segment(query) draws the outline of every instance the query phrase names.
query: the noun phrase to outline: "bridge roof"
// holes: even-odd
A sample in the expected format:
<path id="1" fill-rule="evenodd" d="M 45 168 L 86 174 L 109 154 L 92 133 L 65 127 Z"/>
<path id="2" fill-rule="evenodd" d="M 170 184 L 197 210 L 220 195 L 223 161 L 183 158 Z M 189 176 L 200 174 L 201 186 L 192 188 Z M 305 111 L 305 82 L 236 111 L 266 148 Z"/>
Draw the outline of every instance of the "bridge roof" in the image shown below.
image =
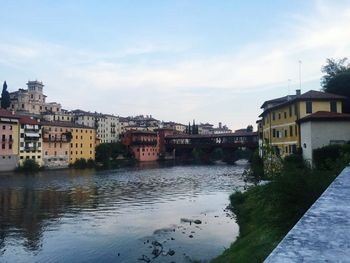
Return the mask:
<path id="1" fill-rule="evenodd" d="M 188 134 L 183 134 L 169 135 L 164 138 L 170 139 L 174 139 L 199 138 L 213 138 L 232 137 L 242 137 L 242 136 L 246 137 L 257 136 L 257 132 L 238 131 L 238 132 L 231 133 L 215 134 L 198 134 L 194 135 Z"/>

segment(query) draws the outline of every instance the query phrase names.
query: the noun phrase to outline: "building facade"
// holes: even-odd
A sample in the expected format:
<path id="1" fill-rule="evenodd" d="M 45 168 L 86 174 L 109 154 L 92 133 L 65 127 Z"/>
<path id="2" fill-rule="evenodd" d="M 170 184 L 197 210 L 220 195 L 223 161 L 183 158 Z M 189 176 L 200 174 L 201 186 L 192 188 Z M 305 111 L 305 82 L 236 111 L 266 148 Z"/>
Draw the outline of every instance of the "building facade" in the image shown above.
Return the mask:
<path id="1" fill-rule="evenodd" d="M 74 123 L 70 129 L 71 136 L 71 140 L 69 146 L 69 163 L 72 164 L 77 160 L 80 159 L 90 160 L 89 159 L 95 160 L 96 137 L 96 131 L 94 128 L 75 124 Z"/>
<path id="2" fill-rule="evenodd" d="M 18 159 L 18 148 L 19 122 L 19 118 L 15 116 L 12 112 L 0 109 L 0 136 L 1 140 L 0 157 L 0 171 L 9 171 L 13 170 L 17 167 Z"/>
<path id="3" fill-rule="evenodd" d="M 19 164 L 21 165 L 26 160 L 31 159 L 38 163 L 41 167 L 43 165 L 42 154 L 42 129 L 40 122 L 35 120 L 30 117 L 25 116 L 25 117 L 21 116 L 19 120 L 20 127 L 19 130 Z"/>
<path id="4" fill-rule="evenodd" d="M 320 111 L 302 118 L 298 121 L 300 128 L 302 153 L 304 160 L 308 161 L 312 166 L 313 162 L 313 150 L 329 145 L 334 144 L 344 144 L 350 142 L 350 114 L 344 114 L 332 112 L 324 112 Z"/>
<path id="5" fill-rule="evenodd" d="M 61 111 L 61 105 L 55 102 L 47 103 L 46 100 L 47 95 L 44 95 L 43 90 L 44 86 L 42 82 L 36 81 L 28 81 L 27 85 L 27 89 L 20 89 L 17 91 L 10 93 L 10 101 L 11 99 L 10 109 L 19 113 L 25 114 L 29 114 L 40 115 L 46 112 L 55 113 Z"/>
<path id="6" fill-rule="evenodd" d="M 301 148 L 300 131 L 298 120 L 316 112 L 321 111 L 341 113 L 342 111 L 342 102 L 345 98 L 341 96 L 312 90 L 302 94 L 298 91 L 296 95 L 288 96 L 264 102 L 262 106 L 263 112 L 259 117 L 261 117 L 261 128 L 260 132 L 262 144 L 262 147 L 268 145 L 274 148 L 282 157 L 297 152 L 297 150 Z"/>
<path id="7" fill-rule="evenodd" d="M 71 134 L 71 126 L 67 125 L 67 123 L 63 122 L 42 122 L 43 151 L 43 163 L 45 167 L 52 168 L 63 168 L 68 167 L 69 163 L 69 148 L 72 135 Z"/>
<path id="8" fill-rule="evenodd" d="M 130 152 L 132 153 L 136 160 L 143 162 L 146 161 L 156 161 L 159 155 L 158 134 L 155 132 L 133 131 L 129 131 L 124 134 L 122 139 L 122 143 L 127 146 Z"/>
<path id="9" fill-rule="evenodd" d="M 112 115 L 108 114 L 94 113 L 77 110 L 72 112 L 75 116 L 75 123 L 79 125 L 88 126 L 88 127 L 96 129 L 97 138 L 99 139 L 100 143 L 114 143 L 119 141 L 120 134 L 119 132 L 120 128 L 119 117 Z"/>

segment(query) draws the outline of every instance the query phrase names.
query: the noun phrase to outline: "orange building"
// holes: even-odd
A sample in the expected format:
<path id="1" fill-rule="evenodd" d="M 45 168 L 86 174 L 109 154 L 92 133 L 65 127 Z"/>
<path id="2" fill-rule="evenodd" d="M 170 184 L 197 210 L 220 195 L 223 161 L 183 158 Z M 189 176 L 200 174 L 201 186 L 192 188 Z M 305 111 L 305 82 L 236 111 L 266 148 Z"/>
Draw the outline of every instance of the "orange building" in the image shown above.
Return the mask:
<path id="1" fill-rule="evenodd" d="M 51 168 L 61 168 L 68 167 L 69 163 L 69 145 L 71 138 L 71 130 L 70 125 L 65 122 L 42 122 L 43 149 L 43 158 L 44 166 Z"/>
<path id="2" fill-rule="evenodd" d="M 138 161 L 157 161 L 159 154 L 159 150 L 158 135 L 156 132 L 144 131 L 127 131 L 123 136 L 122 143 L 128 147 L 130 151 Z"/>

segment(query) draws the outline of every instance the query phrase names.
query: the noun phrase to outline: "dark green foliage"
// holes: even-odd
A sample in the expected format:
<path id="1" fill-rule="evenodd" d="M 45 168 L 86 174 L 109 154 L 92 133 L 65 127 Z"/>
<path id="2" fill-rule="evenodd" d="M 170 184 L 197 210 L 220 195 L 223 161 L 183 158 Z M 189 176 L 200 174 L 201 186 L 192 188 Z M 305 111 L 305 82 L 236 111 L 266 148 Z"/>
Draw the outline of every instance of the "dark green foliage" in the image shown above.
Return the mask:
<path id="1" fill-rule="evenodd" d="M 96 148 L 96 162 L 97 162 L 101 163 L 104 168 L 109 168 L 113 166 L 119 156 L 130 160 L 132 157 L 128 150 L 126 146 L 120 143 L 104 143 L 99 145 Z"/>
<path id="2" fill-rule="evenodd" d="M 292 155 L 283 159 L 283 167 L 281 173 L 277 175 L 267 184 L 253 187 L 244 193 L 238 192 L 234 193 L 230 198 L 232 208 L 237 217 L 237 221 L 240 227 L 240 234 L 237 240 L 220 256 L 212 261 L 215 262 L 262 262 L 273 250 L 288 232 L 325 190 L 350 160 L 350 144 L 341 146 L 336 145 L 327 146 L 316 151 L 317 152 L 320 164 L 323 164 L 323 170 L 313 170 L 306 165 L 300 155 Z M 324 163 L 332 162 L 334 165 L 325 167 Z M 256 162 L 260 161 L 253 161 L 252 164 Z"/>
<path id="3" fill-rule="evenodd" d="M 350 64 L 346 62 L 348 61 L 347 58 L 343 58 L 338 61 L 334 59 L 327 59 L 327 64 L 322 67 L 322 72 L 326 74 L 321 78 L 321 84 L 325 92 L 333 93 L 344 96 L 348 98 L 343 104 L 343 112 L 350 113 Z"/>
<path id="4" fill-rule="evenodd" d="M 333 170 L 336 172 L 340 172 L 345 164 L 348 164 L 350 160 L 350 144 L 346 144 L 344 145 L 330 145 L 317 149 L 314 150 L 313 153 L 314 164 L 316 169 L 325 170 Z"/>
<path id="5" fill-rule="evenodd" d="M 1 108 L 6 109 L 10 107 L 10 95 L 8 91 L 7 92 L 7 87 L 6 80 L 3 85 L 3 89 L 1 95 Z"/>
<path id="6" fill-rule="evenodd" d="M 258 181 L 259 181 L 266 178 L 264 176 L 263 159 L 259 156 L 259 153 L 257 149 L 253 154 L 251 160 L 251 167 L 250 165 L 251 175 Z"/>
<path id="7" fill-rule="evenodd" d="M 31 159 L 26 159 L 23 163 L 22 165 L 17 168 L 17 171 L 24 172 L 36 172 L 40 170 L 40 166 L 35 160 Z"/>
<path id="8" fill-rule="evenodd" d="M 72 139 L 72 133 L 71 132 L 67 132 L 62 134 L 65 135 L 68 141 L 70 142 Z"/>
<path id="9" fill-rule="evenodd" d="M 237 217 L 240 228 L 240 236 L 223 255 L 212 261 L 215 262 L 263 262 L 264 260 L 306 211 L 317 199 L 332 181 L 335 178 L 329 173 L 312 171 L 306 168 L 286 171 L 280 176 L 270 183 L 262 186 L 257 186 L 244 193 L 239 192 L 234 194 L 230 197 L 232 207 Z"/>
<path id="10" fill-rule="evenodd" d="M 74 162 L 73 167 L 76 169 L 83 169 L 87 168 L 87 163 L 86 159 L 82 158 L 80 159 L 78 159 Z"/>

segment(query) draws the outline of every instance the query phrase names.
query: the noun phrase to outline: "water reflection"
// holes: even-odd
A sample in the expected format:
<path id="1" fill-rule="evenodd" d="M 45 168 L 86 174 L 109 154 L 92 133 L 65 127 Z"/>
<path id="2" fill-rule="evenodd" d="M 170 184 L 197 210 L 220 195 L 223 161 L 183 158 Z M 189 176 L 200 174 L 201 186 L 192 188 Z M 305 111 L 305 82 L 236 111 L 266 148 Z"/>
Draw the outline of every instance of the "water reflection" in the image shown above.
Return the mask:
<path id="1" fill-rule="evenodd" d="M 134 262 L 142 255 L 150 255 L 150 247 L 146 241 L 161 240 L 164 244 L 172 242 L 172 247 L 178 252 L 169 259 L 184 262 L 190 257 L 208 259 L 218 254 L 239 232 L 234 222 L 225 217 L 223 209 L 227 203 L 228 194 L 236 187 L 243 187 L 244 183 L 241 176 L 244 166 L 221 166 L 139 167 L 100 172 L 91 170 L 79 171 L 56 171 L 44 172 L 37 175 L 0 174 L 0 257 L 9 262 L 45 262 L 49 261 L 56 262 L 76 261 L 78 254 L 81 262 L 109 261 L 126 262 Z M 204 224 L 196 225 L 182 222 L 180 218 L 201 218 Z M 152 262 L 165 262 L 166 258 L 154 258 Z"/>

